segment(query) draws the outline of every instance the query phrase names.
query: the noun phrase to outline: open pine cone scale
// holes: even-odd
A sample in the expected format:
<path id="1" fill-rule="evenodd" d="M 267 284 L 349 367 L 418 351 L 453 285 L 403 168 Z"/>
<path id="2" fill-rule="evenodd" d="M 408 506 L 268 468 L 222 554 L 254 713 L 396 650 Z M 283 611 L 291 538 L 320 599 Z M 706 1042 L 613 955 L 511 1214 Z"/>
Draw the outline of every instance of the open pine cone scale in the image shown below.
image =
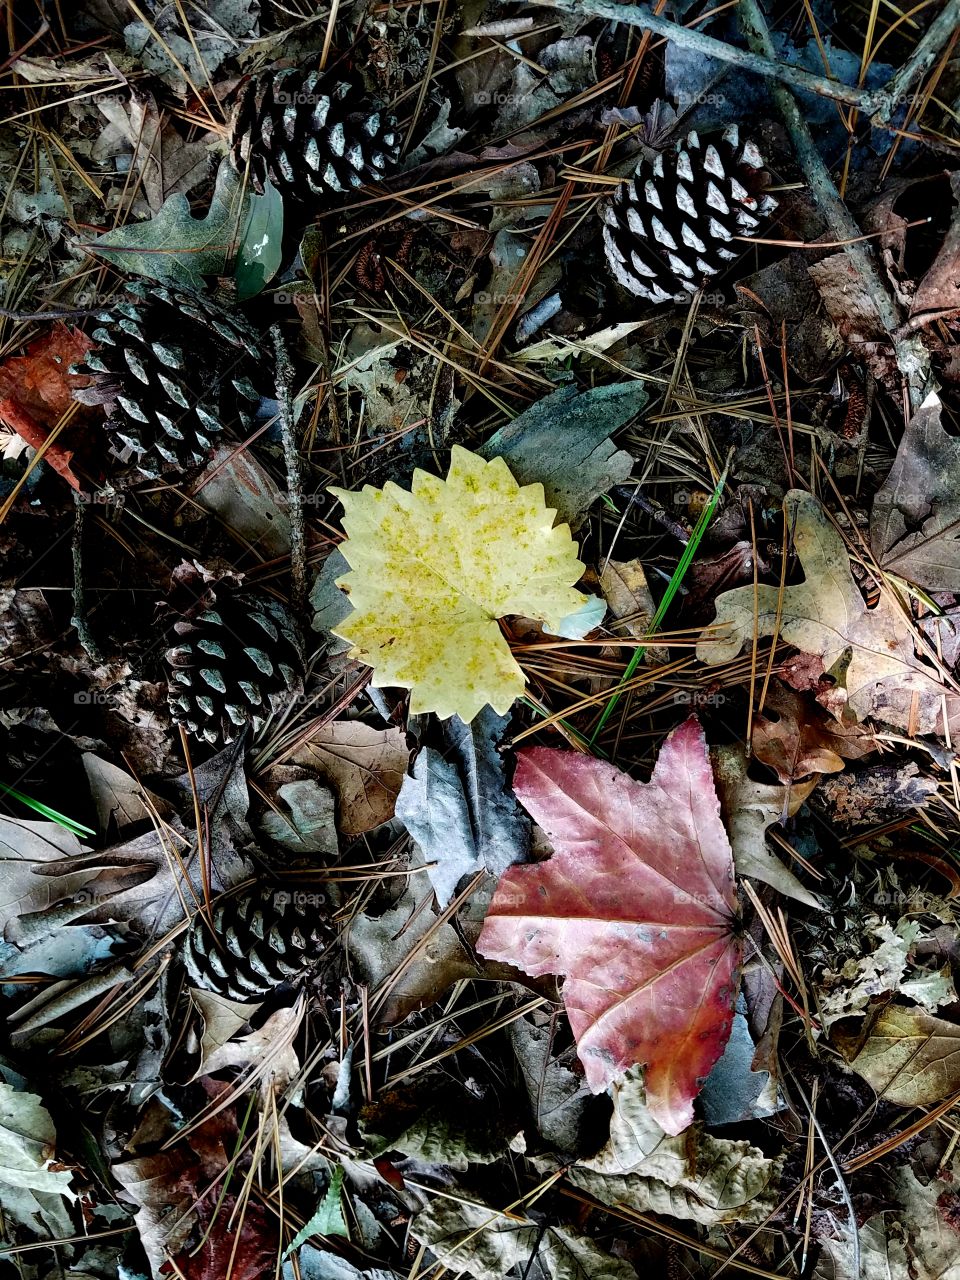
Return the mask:
<path id="1" fill-rule="evenodd" d="M 656 303 L 684 301 L 741 255 L 738 238 L 756 235 L 764 218 L 778 206 L 775 198 L 760 191 L 764 161 L 754 142 L 741 140 L 739 127 L 733 124 L 717 139 L 704 144 L 694 130 L 672 151 L 658 154 L 652 163 L 642 160 L 633 179 L 622 184 L 604 210 L 604 240 L 608 264 L 614 278 L 630 292 Z"/>
<path id="2" fill-rule="evenodd" d="M 261 194 L 269 177 L 280 192 L 304 203 L 328 199 L 381 180 L 395 165 L 399 154 L 400 136 L 393 118 L 367 104 L 358 86 L 315 70 L 305 74 L 296 68 L 267 72 L 247 83 L 241 92 L 231 123 L 231 156 L 239 173 L 248 174 L 253 188 Z"/>
<path id="3" fill-rule="evenodd" d="M 210 602 L 173 625 L 177 642 L 164 655 L 168 671 L 168 701 L 173 719 L 194 736 L 216 747 L 234 741 L 249 723 L 256 733 L 285 697 L 299 689 L 304 664 L 292 620 L 279 602 L 254 592 L 235 593 L 221 588 Z"/>

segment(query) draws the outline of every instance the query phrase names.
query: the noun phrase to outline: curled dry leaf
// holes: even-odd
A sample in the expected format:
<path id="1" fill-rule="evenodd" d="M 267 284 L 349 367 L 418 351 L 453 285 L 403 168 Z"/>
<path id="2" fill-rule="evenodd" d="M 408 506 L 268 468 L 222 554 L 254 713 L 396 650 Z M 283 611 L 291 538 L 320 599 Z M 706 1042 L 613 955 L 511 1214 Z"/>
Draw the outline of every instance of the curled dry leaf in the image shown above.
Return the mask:
<path id="1" fill-rule="evenodd" d="M 625 634 L 642 641 L 647 636 L 656 608 L 641 561 L 637 559 L 624 562 L 608 559 L 601 570 L 600 587 L 612 616 L 609 626 L 616 634 Z M 669 651 L 663 646 L 651 646 L 646 651 L 646 661 L 651 665 L 662 665 L 669 661 Z"/>
<path id="2" fill-rule="evenodd" d="M 441 719 L 456 714 L 469 723 L 486 703 L 503 715 L 524 691 L 525 679 L 500 630 L 497 619 L 514 614 L 540 621 L 557 634 L 565 618 L 584 605 L 585 597 L 573 587 L 584 571 L 568 526 L 554 527 L 554 511 L 545 506 L 542 484 L 520 487 L 501 458 L 489 462 L 456 445 L 446 481 L 417 469 L 410 493 L 389 482 L 382 490 L 367 486 L 358 494 L 332 488 L 344 505 L 347 539 L 340 548 L 352 569 L 338 584 L 348 592 L 354 610 L 334 631 L 354 644 L 350 655 L 372 665 L 374 687 L 397 686 L 411 689 L 411 713 L 435 712 Z"/>
<path id="3" fill-rule="evenodd" d="M 564 1003 L 592 1091 L 601 1092 L 625 1069 L 642 1063 L 651 1114 L 667 1133 L 679 1134 L 693 1119 L 693 1100 L 729 1037 L 740 961 L 740 945 L 732 931 L 737 904 L 731 848 L 724 829 L 703 733 L 693 716 L 666 739 L 649 783 L 642 785 L 611 766 L 590 757 L 543 748 L 520 752 L 514 791 L 553 844 L 555 855 L 544 863 L 510 868 L 501 878 L 477 945 L 482 955 L 514 964 L 532 976 L 564 973 Z"/>
<path id="4" fill-rule="evenodd" d="M 44 446 L 50 431 L 73 404 L 70 384 L 82 382 L 81 377 L 69 374 L 70 366 L 86 354 L 92 343 L 81 331 L 72 331 L 58 321 L 43 337 L 30 345 L 25 355 L 9 358 L 0 365 L 0 420 L 36 450 Z M 79 492 L 81 485 L 71 467 L 73 452 L 55 442 L 45 450 L 44 459 Z"/>
<path id="5" fill-rule="evenodd" d="M 774 770 L 782 783 L 788 784 L 812 774 L 834 773 L 843 770 L 845 760 L 857 760 L 877 749 L 872 734 L 859 725 L 844 724 L 826 715 L 818 704 L 809 703 L 801 695 L 778 682 L 773 682 L 770 687 L 761 713 L 754 718 L 752 741 L 753 753 L 762 762 Z"/>
<path id="6" fill-rule="evenodd" d="M 714 766 L 714 773 L 738 874 L 763 881 L 784 895 L 816 908 L 823 906 L 820 899 L 802 884 L 794 874 L 772 851 L 766 842 L 766 831 L 771 825 L 794 815 L 816 785 L 816 778 L 787 788 L 756 781 L 748 776 L 748 762 L 744 748 L 738 744 L 727 744 L 714 749 L 711 754 Z"/>
<path id="7" fill-rule="evenodd" d="M 871 715 L 901 724 L 902 711 L 897 694 L 939 695 L 944 691 L 915 653 L 913 632 L 907 619 L 883 594 L 874 609 L 868 609 L 851 575 L 847 553 L 839 535 L 818 499 L 803 491 L 791 490 L 784 499 L 784 517 L 804 573 L 804 583 L 786 587 L 781 598 L 776 586 L 740 587 L 718 596 L 716 624 L 704 634 L 697 648 L 698 659 L 713 666 L 734 659 L 753 638 L 778 634 L 781 640 L 818 659 L 826 672 L 844 659 L 846 704 L 859 719 Z"/>
<path id="8" fill-rule="evenodd" d="M 0 364 L 0 401 L 12 400 L 40 426 L 46 428 L 54 426 L 73 403 L 71 389 L 73 383 L 82 381 L 80 377 L 69 373 L 71 364 L 80 361 L 94 344 L 80 330 L 71 330 L 61 322 L 56 322 L 47 333 L 29 346 L 25 355 L 12 357 Z"/>
<path id="9" fill-rule="evenodd" d="M 776 1208 L 779 1165 L 747 1142 L 715 1138 L 698 1126 L 681 1136 L 669 1136 L 657 1122 L 645 1103 L 643 1083 L 634 1070 L 613 1086 L 613 1111 L 608 1142 L 595 1157 L 575 1165 L 570 1171 L 571 1181 L 607 1204 L 626 1204 L 636 1211 L 664 1213 L 710 1225 L 725 1222 L 751 1223 L 764 1221 Z"/>

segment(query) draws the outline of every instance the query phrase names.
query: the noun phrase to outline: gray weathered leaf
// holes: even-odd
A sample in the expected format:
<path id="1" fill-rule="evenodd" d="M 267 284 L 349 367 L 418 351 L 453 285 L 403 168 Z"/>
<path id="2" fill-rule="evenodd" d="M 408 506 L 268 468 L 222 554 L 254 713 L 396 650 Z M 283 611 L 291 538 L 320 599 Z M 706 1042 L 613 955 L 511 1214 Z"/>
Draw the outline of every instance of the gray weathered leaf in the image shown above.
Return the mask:
<path id="1" fill-rule="evenodd" d="M 483 458 L 503 457 L 520 485 L 543 483 L 547 506 L 557 510 L 557 521 L 575 524 L 598 495 L 630 476 L 634 459 L 625 451 L 617 450 L 610 439 L 611 433 L 641 412 L 649 398 L 640 380 L 596 387 L 581 393 L 574 387 L 565 387 L 532 406 L 492 436 L 478 451 Z"/>
<path id="2" fill-rule="evenodd" d="M 337 580 L 350 571 L 350 566 L 341 552 L 335 548 L 326 559 L 314 581 L 309 600 L 315 612 L 311 624 L 314 630 L 326 632 L 333 651 L 344 651 L 350 647 L 350 642 L 328 634 L 348 617 L 352 610 L 349 598 L 336 584 Z"/>
<path id="3" fill-rule="evenodd" d="M 313 778 L 285 783 L 278 788 L 277 797 L 287 809 L 286 813 L 267 810 L 260 819 L 260 829 L 274 841 L 290 852 L 303 855 L 313 853 L 337 854 L 338 848 L 334 798 L 330 790 Z"/>
<path id="4" fill-rule="evenodd" d="M 549 1026 L 537 1026 L 526 1019 L 516 1019 L 508 1029 L 508 1034 L 519 1064 L 531 1111 L 540 1134 L 551 1146 L 564 1152 L 578 1152 L 590 1137 L 588 1121 L 596 1106 L 596 1100 L 583 1078 L 551 1054 L 553 1037 Z"/>
<path id="5" fill-rule="evenodd" d="M 504 762 L 496 748 L 509 720 L 485 706 L 468 726 L 456 716 L 439 723 L 443 752 L 424 746 L 414 764 L 413 775 L 404 777 L 394 812 L 419 845 L 427 862 L 433 863 L 428 872 L 441 906 L 447 906 L 461 878 L 484 867 L 499 876 L 509 866 L 527 856 L 531 826 L 506 784 Z"/>
<path id="6" fill-rule="evenodd" d="M 400 1280 L 396 1272 L 378 1269 L 361 1271 L 358 1267 L 336 1254 L 320 1250 L 311 1245 L 304 1244 L 300 1249 L 297 1258 L 298 1266 L 296 1270 L 291 1259 L 283 1263 L 283 1280 Z"/>
<path id="7" fill-rule="evenodd" d="M 585 1276 L 606 1280 L 636 1280 L 636 1273 L 631 1265 L 606 1253 L 592 1240 L 567 1227 L 549 1225 L 544 1231 L 539 1224 L 516 1214 L 506 1215 L 485 1205 L 439 1198 L 414 1218 L 410 1225 L 411 1235 L 429 1246 L 453 1275 L 466 1271 L 477 1280 L 501 1280 L 516 1265 L 527 1265 L 534 1255 L 544 1264 L 552 1280 L 582 1280 Z"/>
<path id="8" fill-rule="evenodd" d="M 948 434 L 941 424 L 941 402 L 932 391 L 907 425 L 891 471 L 874 500 L 870 528 L 871 544 L 882 567 L 930 591 L 960 591 L 960 441 Z"/>

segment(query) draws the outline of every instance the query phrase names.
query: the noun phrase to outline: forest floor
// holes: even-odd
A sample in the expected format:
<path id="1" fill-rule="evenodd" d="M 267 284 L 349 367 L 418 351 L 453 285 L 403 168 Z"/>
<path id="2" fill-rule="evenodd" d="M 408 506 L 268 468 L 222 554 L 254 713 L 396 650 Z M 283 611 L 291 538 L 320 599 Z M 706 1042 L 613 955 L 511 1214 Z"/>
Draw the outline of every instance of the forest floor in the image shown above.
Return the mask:
<path id="1" fill-rule="evenodd" d="M 960 1280 L 960 759 L 960 2 L 768 3 L 462 0 L 206 0 L 8 0 L 4 10 L 0 346 L 0 1275 L 27 1280 L 441 1280 L 628 1280 L 745 1274 L 823 1280 Z"/>

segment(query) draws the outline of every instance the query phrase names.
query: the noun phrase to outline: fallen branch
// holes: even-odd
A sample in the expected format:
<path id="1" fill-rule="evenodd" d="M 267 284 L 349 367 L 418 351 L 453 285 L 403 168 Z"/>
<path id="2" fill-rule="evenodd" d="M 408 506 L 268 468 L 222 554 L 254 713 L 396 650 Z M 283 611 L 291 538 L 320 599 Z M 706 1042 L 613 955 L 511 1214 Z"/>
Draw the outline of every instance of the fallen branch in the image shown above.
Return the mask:
<path id="1" fill-rule="evenodd" d="M 84 494 L 74 492 L 75 514 L 72 547 L 73 581 L 73 615 L 70 622 L 74 628 L 81 646 L 96 663 L 102 661 L 102 654 L 89 629 L 86 614 L 82 548 L 86 500 Z"/>
<path id="2" fill-rule="evenodd" d="M 296 435 L 296 418 L 293 399 L 294 370 L 279 326 L 272 326 L 271 333 L 275 351 L 277 396 L 280 414 L 280 426 L 287 474 L 288 506 L 291 534 L 291 607 L 298 626 L 302 624 L 307 598 L 307 582 L 303 491 Z"/>
<path id="3" fill-rule="evenodd" d="M 955 36 L 960 26 L 960 0 L 947 0 L 943 10 L 934 20 L 905 63 L 884 88 L 889 101 L 877 109 L 873 123 L 886 124 L 896 108 L 905 98 L 910 87 L 930 70 L 948 41 Z"/>
<path id="4" fill-rule="evenodd" d="M 908 389 L 911 407 L 917 409 L 924 396 L 929 376 L 929 357 L 920 339 L 913 335 L 903 336 L 900 330 L 901 319 L 896 304 L 878 271 L 870 251 L 862 241 L 862 232 L 840 196 L 793 94 L 783 84 L 773 83 L 770 88 L 771 95 L 783 119 L 799 162 L 807 179 L 810 191 L 834 239 L 844 242 L 843 249 L 865 285 L 893 347 L 899 369 Z M 767 24 L 756 0 L 740 0 L 737 11 L 739 25 L 748 45 L 770 56 L 774 50 Z"/>
<path id="5" fill-rule="evenodd" d="M 678 45 L 775 81 L 808 91 L 858 109 L 868 115 L 893 112 L 893 105 L 887 89 L 874 90 L 850 86 L 808 71 L 800 67 L 778 61 L 774 51 L 743 50 L 691 28 L 679 25 L 661 17 L 644 5 L 621 4 L 614 0 L 537 0 L 545 6 L 582 15 L 598 17 L 650 30 Z"/>

